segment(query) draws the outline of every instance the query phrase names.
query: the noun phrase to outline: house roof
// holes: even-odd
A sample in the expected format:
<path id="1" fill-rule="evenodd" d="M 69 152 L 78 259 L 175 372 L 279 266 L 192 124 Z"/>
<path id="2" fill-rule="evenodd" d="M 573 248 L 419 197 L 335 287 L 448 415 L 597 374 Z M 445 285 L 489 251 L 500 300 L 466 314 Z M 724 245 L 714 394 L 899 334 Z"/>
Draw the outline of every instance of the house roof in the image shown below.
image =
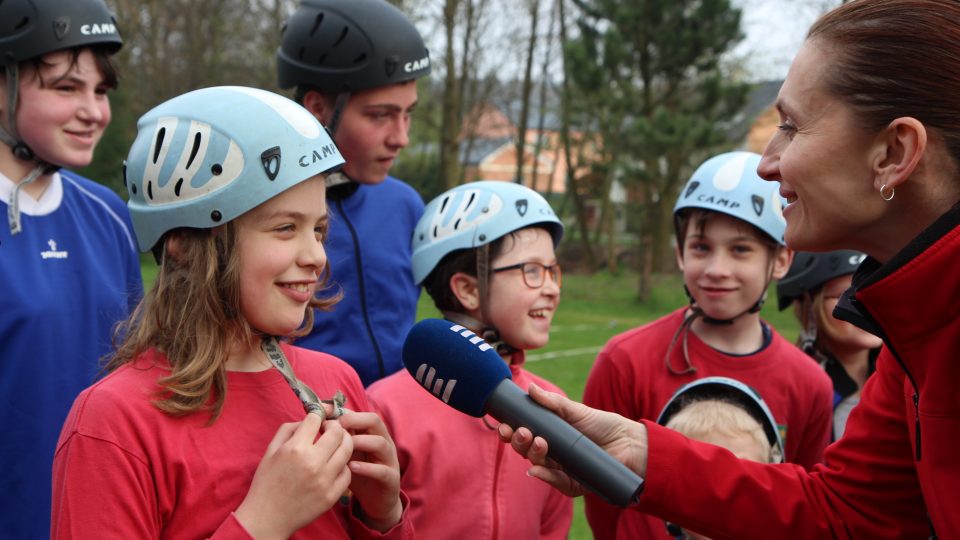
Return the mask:
<path id="1" fill-rule="evenodd" d="M 487 139 L 477 138 L 472 141 L 463 141 L 460 145 L 460 160 L 465 166 L 478 165 L 481 161 L 504 145 L 513 145 L 514 141 L 512 137 L 503 137 L 499 138 Z"/>
<path id="2" fill-rule="evenodd" d="M 744 107 L 731 119 L 723 124 L 721 128 L 730 142 L 739 142 L 744 140 L 757 118 L 775 102 L 783 80 L 756 82 L 749 91 Z M 513 137 L 479 138 L 473 140 L 472 144 L 464 140 L 460 146 L 460 162 L 467 166 L 476 165 L 506 144 L 515 145 Z M 505 116 L 508 121 L 515 124 L 520 115 L 522 103 L 517 92 L 510 91 L 498 94 L 498 99 L 491 99 L 489 104 Z M 557 104 L 559 97 L 552 87 L 547 94 L 548 108 L 544 111 L 543 129 L 549 131 L 559 131 L 562 125 Z M 539 93 L 535 91 L 531 98 L 530 118 L 528 124 L 528 129 L 538 129 L 540 125 Z"/>
<path id="3" fill-rule="evenodd" d="M 730 141 L 742 141 L 749 131 L 751 126 L 758 116 L 775 103 L 779 90 L 784 80 L 774 80 L 755 83 L 748 93 L 745 106 L 731 120 L 725 124 L 724 131 Z"/>

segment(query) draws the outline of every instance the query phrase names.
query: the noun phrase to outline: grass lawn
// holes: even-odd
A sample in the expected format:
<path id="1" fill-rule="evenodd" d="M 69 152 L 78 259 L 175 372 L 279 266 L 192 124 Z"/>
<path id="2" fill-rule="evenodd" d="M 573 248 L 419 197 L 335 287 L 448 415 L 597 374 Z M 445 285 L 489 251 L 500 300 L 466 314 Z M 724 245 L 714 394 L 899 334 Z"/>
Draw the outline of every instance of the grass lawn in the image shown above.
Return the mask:
<path id="1" fill-rule="evenodd" d="M 609 338 L 628 329 L 653 320 L 687 303 L 679 274 L 661 276 L 650 300 L 642 303 L 636 300 L 637 274 L 626 272 L 618 275 L 599 273 L 591 276 L 579 275 L 565 275 L 561 303 L 554 320 L 549 346 L 528 354 L 528 368 L 533 372 L 557 384 L 573 399 L 581 400 L 584 383 L 598 351 Z M 794 341 L 800 329 L 791 311 L 777 312 L 775 289 L 771 287 L 768 299 L 760 315 L 790 341 Z M 575 500 L 574 522 L 569 536 L 571 540 L 590 539 L 592 536 L 583 513 L 582 497 Z M 428 296 L 423 294 L 418 307 L 418 319 L 439 316 Z M 143 275 L 146 288 L 152 283 L 156 274 L 156 268 L 151 255 L 143 259 Z"/>

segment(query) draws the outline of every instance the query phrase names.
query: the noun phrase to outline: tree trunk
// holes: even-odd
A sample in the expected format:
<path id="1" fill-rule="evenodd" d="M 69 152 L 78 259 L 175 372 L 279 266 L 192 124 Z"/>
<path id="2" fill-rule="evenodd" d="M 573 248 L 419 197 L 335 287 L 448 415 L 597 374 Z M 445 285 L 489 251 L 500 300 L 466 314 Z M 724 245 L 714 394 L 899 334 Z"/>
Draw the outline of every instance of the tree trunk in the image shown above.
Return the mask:
<path id="1" fill-rule="evenodd" d="M 444 187 L 448 189 L 456 186 L 459 178 L 458 133 L 459 124 L 458 113 L 460 105 L 458 101 L 461 91 L 457 74 L 455 58 L 454 33 L 456 22 L 456 16 L 459 9 L 460 0 L 445 0 L 443 12 L 443 20 L 446 40 L 445 73 L 442 107 L 440 142 L 439 147 L 439 172 L 442 177 Z"/>
<path id="2" fill-rule="evenodd" d="M 530 17 L 530 32 L 526 57 L 524 76 L 522 85 L 521 106 L 520 116 L 518 120 L 518 130 L 516 144 L 516 154 L 517 160 L 514 180 L 518 183 L 523 184 L 523 172 L 525 161 L 526 136 L 528 123 L 530 103 L 530 97 L 532 90 L 532 69 L 537 40 L 536 36 L 538 23 L 539 0 L 528 0 L 527 4 Z M 531 184 L 535 184 L 535 179 L 531 179 Z M 536 156 L 532 156 L 535 161 Z"/>
<path id="3" fill-rule="evenodd" d="M 572 156 L 570 136 L 570 107 L 571 91 L 569 77 L 569 68 L 566 54 L 563 55 L 562 108 L 562 122 L 561 131 L 567 168 L 567 176 L 566 187 L 568 196 L 573 200 L 575 211 L 575 216 L 580 232 L 580 236 L 583 252 L 583 259 L 586 265 L 591 271 L 596 268 L 596 260 L 590 241 L 586 224 L 584 202 L 579 193 Z M 559 0 L 559 7 L 561 43 L 567 43 L 565 8 L 567 0 Z"/>
<path id="4" fill-rule="evenodd" d="M 551 14 L 548 29 L 541 72 L 537 132 L 537 138 L 534 146 L 530 188 L 538 190 L 539 161 L 539 157 L 543 149 L 545 121 L 547 106 L 547 90 L 548 86 L 550 53 L 553 46 L 553 37 L 556 24 L 557 14 L 556 10 L 551 10 Z M 556 159 L 555 159 L 546 179 L 547 186 L 543 190 L 548 194 L 552 192 L 553 176 L 556 166 Z"/>

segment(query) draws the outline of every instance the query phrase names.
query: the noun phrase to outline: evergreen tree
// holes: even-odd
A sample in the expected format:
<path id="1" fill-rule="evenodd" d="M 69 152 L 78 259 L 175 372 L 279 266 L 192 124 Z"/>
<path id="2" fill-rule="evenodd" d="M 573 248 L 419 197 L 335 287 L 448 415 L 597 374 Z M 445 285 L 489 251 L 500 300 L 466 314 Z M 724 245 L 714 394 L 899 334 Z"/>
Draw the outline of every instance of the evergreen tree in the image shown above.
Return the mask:
<path id="1" fill-rule="evenodd" d="M 622 180 L 643 201 L 637 222 L 645 245 L 651 262 L 639 289 L 642 297 L 649 291 L 649 269 L 666 270 L 671 264 L 672 208 L 679 190 L 693 168 L 708 155 L 733 145 L 725 138 L 723 128 L 744 105 L 748 86 L 725 75 L 720 57 L 741 40 L 740 13 L 728 0 L 573 0 L 584 16 L 579 21 L 580 38 L 568 45 L 567 52 L 582 118 L 589 118 L 605 141 L 600 167 L 604 181 L 598 192 L 605 197 L 614 178 Z"/>

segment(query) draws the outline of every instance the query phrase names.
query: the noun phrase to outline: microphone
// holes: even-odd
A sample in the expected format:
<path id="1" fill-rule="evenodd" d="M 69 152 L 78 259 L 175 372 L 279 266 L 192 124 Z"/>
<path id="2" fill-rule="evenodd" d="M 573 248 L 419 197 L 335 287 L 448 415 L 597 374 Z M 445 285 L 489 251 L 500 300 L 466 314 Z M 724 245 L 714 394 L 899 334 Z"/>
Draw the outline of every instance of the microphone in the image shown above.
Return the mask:
<path id="1" fill-rule="evenodd" d="M 493 347 L 467 328 L 449 321 L 438 319 L 426 319 L 415 324 L 406 337 L 402 354 L 405 367 L 421 386 L 443 402 L 462 412 L 478 418 L 488 414 L 513 428 L 525 427 L 548 442 L 548 456 L 563 467 L 569 476 L 611 504 L 625 507 L 636 502 L 643 485 L 642 479 L 608 454 L 592 441 L 552 412 L 537 403 L 513 382 L 509 368 Z"/>

